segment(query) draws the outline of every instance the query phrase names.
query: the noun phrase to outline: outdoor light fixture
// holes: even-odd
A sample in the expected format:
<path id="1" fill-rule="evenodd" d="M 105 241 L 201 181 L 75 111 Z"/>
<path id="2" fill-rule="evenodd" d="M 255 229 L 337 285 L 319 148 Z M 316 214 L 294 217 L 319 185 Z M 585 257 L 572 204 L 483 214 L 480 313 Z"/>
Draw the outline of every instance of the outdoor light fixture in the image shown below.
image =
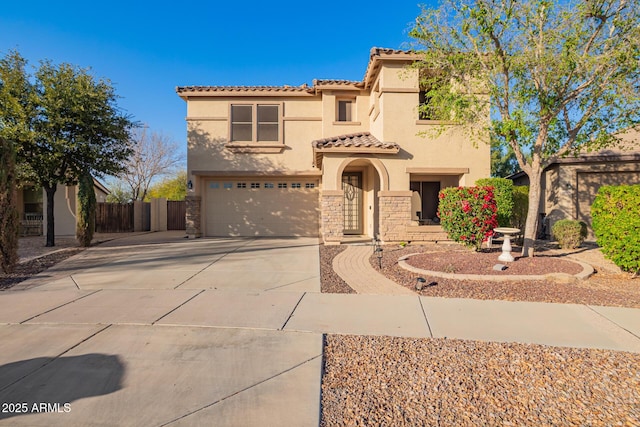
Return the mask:
<path id="1" fill-rule="evenodd" d="M 192 190 L 193 188 L 193 184 L 191 180 L 188 180 L 187 185 L 188 190 Z"/>
<path id="2" fill-rule="evenodd" d="M 375 249 L 379 264 L 379 268 L 382 269 L 381 261 L 382 261 L 383 252 L 383 248 L 382 248 L 378 245 L 379 246 Z"/>
<path id="3" fill-rule="evenodd" d="M 418 277 L 416 280 L 417 282 L 415 287 L 418 291 L 422 290 L 425 285 L 426 281 L 426 279 L 422 277 Z"/>

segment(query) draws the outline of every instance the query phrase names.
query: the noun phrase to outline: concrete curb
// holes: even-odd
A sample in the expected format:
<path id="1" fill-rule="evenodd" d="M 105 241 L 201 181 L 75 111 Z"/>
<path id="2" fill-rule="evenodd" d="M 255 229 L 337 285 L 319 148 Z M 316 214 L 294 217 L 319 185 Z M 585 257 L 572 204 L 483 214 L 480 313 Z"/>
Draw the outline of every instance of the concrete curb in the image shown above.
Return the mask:
<path id="1" fill-rule="evenodd" d="M 583 270 L 575 275 L 571 275 L 566 273 L 550 273 L 543 275 L 510 275 L 510 276 L 467 274 L 460 274 L 426 270 L 411 266 L 405 261 L 409 258 L 416 255 L 420 255 L 423 253 L 416 253 L 406 255 L 398 259 L 398 265 L 403 269 L 424 275 L 451 279 L 462 280 L 493 281 L 518 281 L 529 280 L 534 281 L 554 280 L 559 281 L 584 280 L 591 276 L 594 272 L 593 267 L 583 262 L 572 259 L 565 259 L 581 266 Z"/>

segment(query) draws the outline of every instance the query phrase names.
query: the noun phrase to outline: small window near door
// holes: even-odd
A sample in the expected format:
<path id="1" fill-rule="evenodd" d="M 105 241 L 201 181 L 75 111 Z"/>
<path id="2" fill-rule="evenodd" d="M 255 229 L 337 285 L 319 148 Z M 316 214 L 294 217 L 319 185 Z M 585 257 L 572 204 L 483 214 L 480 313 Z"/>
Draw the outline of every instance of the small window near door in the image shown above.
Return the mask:
<path id="1" fill-rule="evenodd" d="M 353 100 L 337 100 L 337 121 L 342 122 L 353 122 Z"/>
<path id="2" fill-rule="evenodd" d="M 441 188 L 441 183 L 436 181 L 410 181 L 410 190 L 413 191 L 418 192 L 421 198 L 421 210 L 416 212 L 412 212 L 412 215 L 417 215 L 420 222 L 420 224 L 435 224 L 439 223 L 439 219 L 437 216 L 439 201 L 438 195 Z"/>

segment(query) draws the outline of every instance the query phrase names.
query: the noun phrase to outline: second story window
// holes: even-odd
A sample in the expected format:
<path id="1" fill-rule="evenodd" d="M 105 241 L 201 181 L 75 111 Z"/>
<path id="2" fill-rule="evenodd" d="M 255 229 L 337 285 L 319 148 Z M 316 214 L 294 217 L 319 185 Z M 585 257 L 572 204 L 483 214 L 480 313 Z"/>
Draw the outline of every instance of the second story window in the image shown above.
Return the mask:
<path id="1" fill-rule="evenodd" d="M 351 100 L 337 100 L 337 121 L 342 122 L 353 122 L 353 106 L 354 102 Z"/>
<path id="2" fill-rule="evenodd" d="M 230 132 L 230 141 L 235 142 L 276 142 L 280 141 L 280 104 L 232 104 L 230 110 L 231 119 Z"/>
<path id="3" fill-rule="evenodd" d="M 419 101 L 418 120 L 433 120 L 433 114 L 429 110 L 429 106 L 431 99 L 426 90 L 421 90 L 419 93 Z"/>

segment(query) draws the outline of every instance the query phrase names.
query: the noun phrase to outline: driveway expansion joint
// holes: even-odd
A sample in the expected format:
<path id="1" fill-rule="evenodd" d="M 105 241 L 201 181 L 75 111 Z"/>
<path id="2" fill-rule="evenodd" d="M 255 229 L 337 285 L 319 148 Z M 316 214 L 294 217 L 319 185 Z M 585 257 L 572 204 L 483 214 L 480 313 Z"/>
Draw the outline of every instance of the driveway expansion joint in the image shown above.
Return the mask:
<path id="1" fill-rule="evenodd" d="M 85 295 L 83 295 L 70 301 L 64 303 L 33 316 L 20 322 L 19 324 L 24 324 L 41 316 L 48 313 L 65 306 L 73 303 L 102 291 L 103 290 L 99 289 L 89 293 Z"/>
<path id="2" fill-rule="evenodd" d="M 170 425 L 178 421 L 183 420 L 188 417 L 201 411 L 211 407 L 226 400 L 256 387 L 269 381 L 303 366 L 319 358 L 323 359 L 323 354 L 321 353 L 280 372 L 246 387 L 240 390 L 234 392 L 211 403 L 203 406 L 188 413 L 182 415 L 174 419 L 160 425 L 159 427 L 162 427 Z"/>

